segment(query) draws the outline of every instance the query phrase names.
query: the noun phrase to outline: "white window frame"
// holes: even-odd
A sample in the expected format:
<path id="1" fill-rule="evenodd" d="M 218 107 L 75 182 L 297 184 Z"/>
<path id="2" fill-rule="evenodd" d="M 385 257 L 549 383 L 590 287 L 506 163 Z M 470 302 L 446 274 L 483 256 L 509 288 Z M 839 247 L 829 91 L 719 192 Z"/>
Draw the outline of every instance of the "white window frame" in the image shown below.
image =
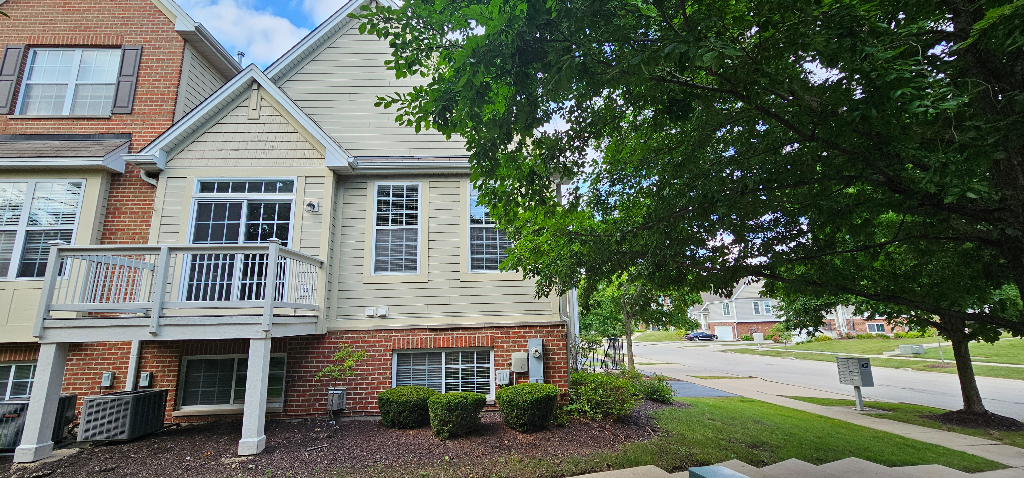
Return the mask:
<path id="1" fill-rule="evenodd" d="M 752 309 L 753 315 L 762 315 L 762 310 L 759 301 L 753 301 L 752 304 Z"/>
<path id="2" fill-rule="evenodd" d="M 468 226 L 466 232 L 467 248 L 466 255 L 467 259 L 466 270 L 471 274 L 499 274 L 503 272 L 500 268 L 492 270 L 486 269 L 475 269 L 472 267 L 473 259 L 472 248 L 473 244 L 472 235 L 473 228 L 489 228 L 499 230 L 496 224 L 485 224 L 474 225 L 472 221 L 473 197 L 476 190 L 470 182 L 468 189 L 467 204 L 467 222 Z"/>
<path id="3" fill-rule="evenodd" d="M 732 309 L 729 303 L 725 302 L 726 303 L 722 303 L 722 308 L 723 316 L 725 317 L 729 317 L 733 315 L 732 313 Z"/>
<path id="4" fill-rule="evenodd" d="M 773 304 L 769 301 L 763 301 L 763 306 L 762 308 L 764 315 L 774 315 L 774 308 Z"/>
<path id="5" fill-rule="evenodd" d="M 0 281 L 8 280 L 35 281 L 43 280 L 45 277 L 19 277 L 17 273 L 20 269 L 25 239 L 29 231 L 41 231 L 57 229 L 73 229 L 70 244 L 74 244 L 78 234 L 78 227 L 81 220 L 81 214 L 86 198 L 88 184 L 86 179 L 36 179 L 0 180 L 0 183 L 26 183 L 25 201 L 22 206 L 22 213 L 17 226 L 0 226 L 0 231 L 17 231 L 12 253 L 7 277 L 0 277 Z M 77 209 L 74 225 L 57 227 L 49 226 L 29 226 L 28 222 L 34 194 L 36 187 L 39 183 L 57 183 L 59 182 L 67 183 L 76 182 L 82 183 L 82 197 Z"/>
<path id="6" fill-rule="evenodd" d="M 416 181 L 407 182 L 397 181 L 383 181 L 372 183 L 373 193 L 372 207 L 368 212 L 372 226 L 370 242 L 370 275 L 375 276 L 413 276 L 421 274 L 423 267 L 423 245 L 424 239 L 422 234 L 424 223 L 427 219 L 424 214 L 423 202 L 424 194 L 424 187 L 422 182 Z M 375 266 L 376 262 L 376 249 L 377 231 L 384 229 L 408 229 L 412 226 L 379 226 L 376 222 L 378 194 L 378 189 L 380 185 L 397 186 L 405 186 L 414 185 L 418 186 L 417 209 L 418 219 L 416 228 L 417 247 L 416 256 L 417 260 L 415 272 L 376 272 Z"/>
<path id="7" fill-rule="evenodd" d="M 244 400 L 240 403 L 235 403 L 234 395 L 238 372 L 238 358 L 247 358 L 249 354 L 224 354 L 220 355 L 206 355 L 184 356 L 181 359 L 179 378 L 177 389 L 177 398 L 176 409 L 182 411 L 205 410 L 242 410 L 244 406 Z M 234 359 L 234 369 L 232 375 L 231 403 L 218 405 L 197 405 L 185 406 L 181 405 L 185 395 L 184 390 L 188 361 L 202 359 Z M 281 402 L 267 403 L 267 407 L 271 409 L 279 409 L 283 408 L 287 391 L 288 362 L 286 353 L 273 353 L 270 358 L 285 357 L 285 365 L 283 374 L 284 382 Z"/>
<path id="8" fill-rule="evenodd" d="M 75 91 L 78 85 L 107 85 L 111 83 L 81 81 L 77 80 L 80 70 L 82 53 L 87 50 L 117 51 L 118 55 L 118 69 L 120 71 L 121 49 L 111 48 L 30 48 L 28 58 L 22 76 L 18 101 L 16 111 L 18 115 L 23 115 L 24 102 L 26 85 L 31 84 L 28 79 L 28 75 L 32 61 L 38 52 L 45 51 L 74 51 L 75 55 L 71 67 L 74 76 L 69 79 L 68 88 L 66 92 L 64 107 L 59 116 L 70 116 Z M 41 84 L 64 84 L 51 82 L 37 82 Z M 117 79 L 115 78 L 114 83 L 116 100 Z M 110 111 L 99 116 L 110 115 Z M 110 106 L 113 107 L 113 99 Z"/>
<path id="9" fill-rule="evenodd" d="M 866 327 L 868 333 L 886 333 L 885 330 L 885 325 L 882 323 L 868 323 L 867 322 Z M 880 327 L 882 329 L 880 330 L 871 330 L 872 326 L 876 327 Z"/>
<path id="10" fill-rule="evenodd" d="M 444 383 L 444 370 L 447 366 L 447 352 L 484 351 L 490 351 L 490 372 L 489 374 L 490 390 L 487 396 L 489 400 L 493 400 L 495 395 L 495 370 L 494 349 L 487 347 L 471 347 L 469 348 L 444 348 L 422 349 L 406 349 L 394 350 L 392 354 L 392 364 L 391 368 L 392 376 L 391 384 L 392 388 L 397 387 L 397 356 L 401 353 L 414 353 L 437 352 L 442 353 L 442 374 L 442 387 Z M 447 393 L 443 391 L 440 393 Z"/>
<path id="11" fill-rule="evenodd" d="M 31 377 L 29 380 L 29 387 L 28 392 L 30 397 L 34 386 L 35 374 L 37 366 L 36 362 L 7 362 L 3 363 L 0 363 L 0 366 L 11 366 L 11 369 L 7 378 L 7 390 L 0 390 L 0 400 L 12 400 L 10 393 L 14 382 L 14 374 L 17 366 L 31 366 Z M 28 400 L 29 397 L 20 398 L 20 397 L 13 400 Z"/>

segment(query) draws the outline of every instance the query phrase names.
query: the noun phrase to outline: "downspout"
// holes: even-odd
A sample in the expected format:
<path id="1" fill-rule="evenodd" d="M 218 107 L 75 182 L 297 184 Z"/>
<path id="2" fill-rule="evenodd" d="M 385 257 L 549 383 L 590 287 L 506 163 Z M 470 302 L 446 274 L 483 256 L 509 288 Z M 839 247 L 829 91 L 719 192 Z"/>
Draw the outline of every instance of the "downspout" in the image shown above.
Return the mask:
<path id="1" fill-rule="evenodd" d="M 125 386 L 125 391 L 131 391 L 135 390 L 138 371 L 138 367 L 141 350 L 141 340 L 133 340 L 132 343 L 128 368 Z"/>
<path id="2" fill-rule="evenodd" d="M 140 171 L 140 177 L 141 179 L 155 187 L 157 187 L 157 178 L 160 176 L 154 177 L 149 177 L 146 171 Z"/>

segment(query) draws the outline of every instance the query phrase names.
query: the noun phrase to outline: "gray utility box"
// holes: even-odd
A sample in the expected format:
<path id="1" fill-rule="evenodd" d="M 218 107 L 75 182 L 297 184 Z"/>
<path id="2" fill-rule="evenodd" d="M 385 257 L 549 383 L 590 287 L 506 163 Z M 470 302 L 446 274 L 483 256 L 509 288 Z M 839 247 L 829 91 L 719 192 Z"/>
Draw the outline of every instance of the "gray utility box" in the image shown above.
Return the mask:
<path id="1" fill-rule="evenodd" d="M 925 353 L 925 347 L 922 345 L 907 345 L 899 345 L 898 350 L 899 354 L 906 355 L 921 355 Z"/>
<path id="2" fill-rule="evenodd" d="M 327 406 L 327 410 L 331 412 L 346 410 L 347 408 L 347 388 L 341 387 L 343 388 L 334 388 L 328 389 Z"/>
<path id="3" fill-rule="evenodd" d="M 78 441 L 131 440 L 161 430 L 164 424 L 164 416 L 168 393 L 167 389 L 118 392 L 85 398 L 82 406 L 78 437 Z"/>
<path id="4" fill-rule="evenodd" d="M 12 400 L 10 401 L 0 401 L 0 450 L 12 450 L 19 446 L 23 432 L 29 401 Z M 65 440 L 67 433 L 68 427 L 74 420 L 77 401 L 77 394 L 60 395 L 55 419 L 52 440 L 55 444 Z"/>

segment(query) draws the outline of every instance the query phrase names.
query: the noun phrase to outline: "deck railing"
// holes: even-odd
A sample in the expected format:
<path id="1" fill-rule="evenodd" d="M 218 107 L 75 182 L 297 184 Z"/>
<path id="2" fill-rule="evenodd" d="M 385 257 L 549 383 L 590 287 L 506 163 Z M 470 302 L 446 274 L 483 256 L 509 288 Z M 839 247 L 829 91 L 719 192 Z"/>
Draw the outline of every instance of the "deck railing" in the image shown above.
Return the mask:
<path id="1" fill-rule="evenodd" d="M 240 309 L 263 308 L 264 330 L 269 330 L 274 308 L 319 310 L 318 281 L 324 261 L 281 246 L 278 240 L 264 244 L 228 245 L 164 245 L 71 246 L 56 244 L 52 245 L 36 326 L 37 337 L 41 331 L 43 319 L 52 319 L 52 312 L 71 312 L 93 316 L 104 314 L 148 314 L 152 319 L 150 333 L 157 334 L 164 309 Z"/>

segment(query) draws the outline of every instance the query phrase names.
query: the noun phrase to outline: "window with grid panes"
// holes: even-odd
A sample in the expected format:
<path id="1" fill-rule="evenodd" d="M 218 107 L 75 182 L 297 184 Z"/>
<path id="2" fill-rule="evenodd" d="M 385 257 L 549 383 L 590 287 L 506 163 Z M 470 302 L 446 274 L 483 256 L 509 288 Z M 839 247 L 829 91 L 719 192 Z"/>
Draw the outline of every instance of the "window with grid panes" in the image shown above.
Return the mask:
<path id="1" fill-rule="evenodd" d="M 0 364 L 0 400 L 13 400 L 28 399 L 30 396 L 34 379 L 35 368 L 35 364 L 27 363 L 25 364 Z"/>
<path id="2" fill-rule="evenodd" d="M 375 190 L 374 235 L 373 242 L 373 274 L 415 274 L 419 272 L 420 204 L 420 184 L 377 184 Z"/>
<path id="3" fill-rule="evenodd" d="M 30 50 L 21 89 L 19 115 L 109 115 L 112 109 L 121 57 L 121 49 L 59 49 L 39 48 Z"/>
<path id="4" fill-rule="evenodd" d="M 769 315 L 773 314 L 773 307 L 770 301 L 765 301 L 764 300 L 763 305 L 764 314 Z"/>
<path id="5" fill-rule="evenodd" d="M 492 364 L 492 350 L 447 350 L 443 351 L 422 351 L 396 352 L 394 359 L 394 386 L 413 385 L 427 387 L 443 393 L 463 391 L 491 394 L 493 369 Z"/>
<path id="6" fill-rule="evenodd" d="M 244 404 L 248 362 L 247 356 L 226 356 L 222 357 L 186 357 L 184 375 L 181 386 L 181 407 L 204 406 L 239 406 Z M 268 406 L 283 406 L 286 356 L 272 356 L 270 360 L 270 370 L 268 378 L 267 397 Z"/>
<path id="7" fill-rule="evenodd" d="M 496 227 L 496 223 L 491 219 L 487 207 L 478 203 L 478 193 L 475 188 L 471 188 L 469 201 L 470 209 L 469 245 L 470 249 L 470 272 L 498 272 L 500 263 L 508 256 L 507 249 L 512 246 L 512 242 L 507 239 L 504 232 Z"/>
<path id="8" fill-rule="evenodd" d="M 755 301 L 753 303 L 752 301 L 753 311 L 753 315 L 761 315 L 761 305 L 759 302 Z"/>
<path id="9" fill-rule="evenodd" d="M 885 333 L 885 325 L 881 323 L 867 323 L 867 331 L 871 333 Z"/>
<path id="10" fill-rule="evenodd" d="M 0 182 L 0 279 L 31 278 L 40 278 L 45 275 L 51 241 L 60 241 L 71 244 L 74 237 L 82 202 L 85 181 L 51 180 L 27 180 L 29 181 Z"/>

